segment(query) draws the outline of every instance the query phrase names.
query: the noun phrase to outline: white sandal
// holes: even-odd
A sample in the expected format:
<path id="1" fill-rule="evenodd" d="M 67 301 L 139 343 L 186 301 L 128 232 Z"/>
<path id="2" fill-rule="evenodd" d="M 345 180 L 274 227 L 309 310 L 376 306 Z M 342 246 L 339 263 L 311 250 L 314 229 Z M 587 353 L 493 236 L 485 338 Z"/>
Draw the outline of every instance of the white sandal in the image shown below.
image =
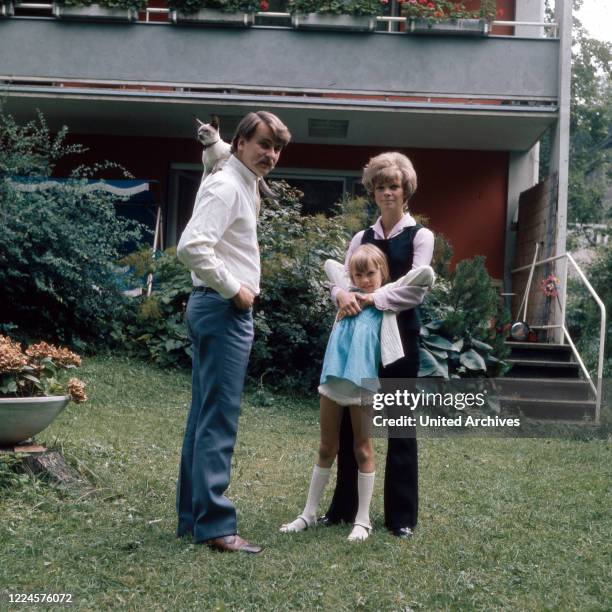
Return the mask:
<path id="1" fill-rule="evenodd" d="M 353 523 L 353 529 L 349 535 L 348 538 L 349 541 L 363 541 L 367 539 L 370 535 L 372 531 L 372 525 L 367 525 L 360 523 Z M 356 534 L 355 532 L 357 527 L 361 528 L 361 529 L 365 530 L 365 535 L 359 530 Z"/>
<path id="2" fill-rule="evenodd" d="M 303 515 L 299 515 L 295 520 L 290 523 L 284 524 L 280 527 L 280 532 L 285 533 L 296 533 L 300 532 L 305 531 L 312 525 Z M 299 526 L 294 524 L 299 520 L 303 521 L 304 526 L 300 528 Z"/>

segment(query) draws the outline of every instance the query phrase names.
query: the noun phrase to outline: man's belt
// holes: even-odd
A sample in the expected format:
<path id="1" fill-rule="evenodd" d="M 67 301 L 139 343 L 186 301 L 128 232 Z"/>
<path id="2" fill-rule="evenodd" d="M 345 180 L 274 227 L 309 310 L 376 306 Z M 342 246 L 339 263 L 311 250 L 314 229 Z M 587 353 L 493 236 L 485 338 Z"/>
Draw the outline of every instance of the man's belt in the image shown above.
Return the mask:
<path id="1" fill-rule="evenodd" d="M 218 291 L 215 290 L 209 287 L 203 286 L 196 286 L 192 289 L 194 293 L 199 292 L 201 292 L 205 294 L 207 293 L 211 293 L 218 294 Z"/>

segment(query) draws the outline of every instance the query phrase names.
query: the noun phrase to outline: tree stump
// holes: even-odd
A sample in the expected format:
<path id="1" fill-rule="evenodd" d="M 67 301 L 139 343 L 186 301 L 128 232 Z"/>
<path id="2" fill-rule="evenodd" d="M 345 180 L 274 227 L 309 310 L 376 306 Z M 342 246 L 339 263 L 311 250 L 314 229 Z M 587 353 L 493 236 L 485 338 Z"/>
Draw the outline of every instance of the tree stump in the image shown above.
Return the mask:
<path id="1" fill-rule="evenodd" d="M 12 455 L 18 460 L 21 467 L 26 471 L 32 474 L 43 478 L 62 486 L 88 486 L 88 484 L 66 461 L 61 453 L 56 450 L 50 450 L 32 443 L 30 444 L 21 444 L 13 447 L 0 449 L 0 453 L 4 453 Z"/>

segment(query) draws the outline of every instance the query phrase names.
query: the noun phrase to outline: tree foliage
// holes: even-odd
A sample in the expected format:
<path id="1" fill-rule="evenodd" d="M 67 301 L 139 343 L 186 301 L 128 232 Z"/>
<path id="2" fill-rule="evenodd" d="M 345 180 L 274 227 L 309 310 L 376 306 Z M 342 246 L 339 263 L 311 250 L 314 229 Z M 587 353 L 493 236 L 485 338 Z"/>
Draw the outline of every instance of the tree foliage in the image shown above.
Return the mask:
<path id="1" fill-rule="evenodd" d="M 591 38 L 577 16 L 577 12 L 583 4 L 583 0 L 573 0 L 572 61 L 570 116 L 570 130 L 568 216 L 569 223 L 584 224 L 608 222 L 611 212 L 602 208 L 602 200 L 610 179 L 610 145 L 612 118 L 612 44 Z M 540 181 L 549 175 L 549 159 L 551 147 L 551 134 L 547 133 L 541 142 L 541 152 Z M 547 2 L 547 16 L 554 20 L 554 13 Z M 592 242 L 592 235 L 584 231 L 586 241 Z"/>
<path id="2" fill-rule="evenodd" d="M 610 43 L 591 38 L 577 17 L 574 17 L 573 30 L 572 73 L 570 120 L 570 160 L 568 209 L 570 222 L 585 224 L 609 220 L 610 211 L 603 210 L 601 205 L 603 196 L 610 178 L 610 146 L 612 123 L 612 47 Z M 574 9 L 578 11 L 584 0 L 574 0 Z"/>

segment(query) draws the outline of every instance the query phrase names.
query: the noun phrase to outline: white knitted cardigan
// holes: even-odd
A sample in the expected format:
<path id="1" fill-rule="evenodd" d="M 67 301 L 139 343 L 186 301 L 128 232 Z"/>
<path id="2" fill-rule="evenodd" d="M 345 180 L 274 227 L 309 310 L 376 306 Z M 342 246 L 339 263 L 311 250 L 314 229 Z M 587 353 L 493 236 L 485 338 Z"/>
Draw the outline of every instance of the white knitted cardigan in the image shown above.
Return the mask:
<path id="1" fill-rule="evenodd" d="M 381 327 L 381 360 L 384 367 L 405 356 L 397 322 L 397 313 L 392 311 L 384 311 Z M 421 266 L 410 271 L 395 281 L 385 285 L 385 287 L 415 286 L 432 287 L 435 281 L 435 274 L 431 266 Z M 325 272 L 332 285 L 347 291 L 351 289 L 351 282 L 344 265 L 336 261 L 327 259 L 324 265 Z"/>

